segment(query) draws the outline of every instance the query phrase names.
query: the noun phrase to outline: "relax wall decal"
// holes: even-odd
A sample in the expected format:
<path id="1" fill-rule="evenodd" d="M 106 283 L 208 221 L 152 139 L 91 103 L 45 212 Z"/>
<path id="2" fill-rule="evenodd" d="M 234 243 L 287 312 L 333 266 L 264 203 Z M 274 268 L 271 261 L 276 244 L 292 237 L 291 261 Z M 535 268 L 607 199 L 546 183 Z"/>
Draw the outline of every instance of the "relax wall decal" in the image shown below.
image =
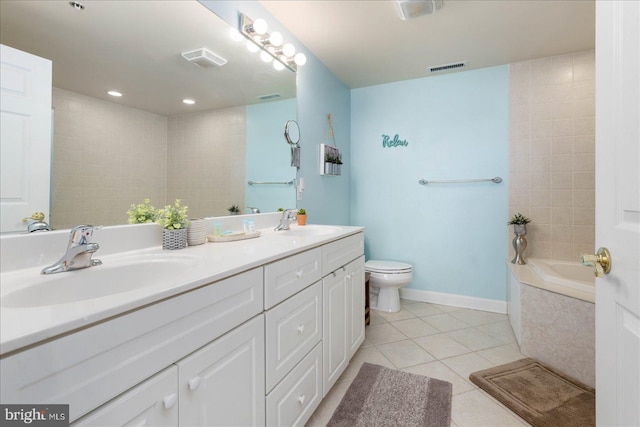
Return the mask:
<path id="1" fill-rule="evenodd" d="M 405 147 L 409 145 L 408 141 L 400 139 L 398 134 L 396 134 L 393 138 L 392 140 L 389 135 L 383 134 L 382 135 L 382 146 L 383 148 L 388 147 L 390 148 L 395 147 Z"/>

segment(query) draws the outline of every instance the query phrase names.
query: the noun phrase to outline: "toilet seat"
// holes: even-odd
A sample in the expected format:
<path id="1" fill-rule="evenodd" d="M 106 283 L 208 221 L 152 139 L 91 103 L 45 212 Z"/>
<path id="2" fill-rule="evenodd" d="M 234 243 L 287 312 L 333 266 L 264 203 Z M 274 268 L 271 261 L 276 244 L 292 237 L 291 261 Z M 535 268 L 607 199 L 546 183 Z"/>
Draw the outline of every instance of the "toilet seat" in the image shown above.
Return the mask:
<path id="1" fill-rule="evenodd" d="M 412 272 L 412 265 L 403 262 L 391 261 L 374 260 L 370 260 L 365 263 L 365 271 L 372 273 L 393 274 L 403 274 Z"/>

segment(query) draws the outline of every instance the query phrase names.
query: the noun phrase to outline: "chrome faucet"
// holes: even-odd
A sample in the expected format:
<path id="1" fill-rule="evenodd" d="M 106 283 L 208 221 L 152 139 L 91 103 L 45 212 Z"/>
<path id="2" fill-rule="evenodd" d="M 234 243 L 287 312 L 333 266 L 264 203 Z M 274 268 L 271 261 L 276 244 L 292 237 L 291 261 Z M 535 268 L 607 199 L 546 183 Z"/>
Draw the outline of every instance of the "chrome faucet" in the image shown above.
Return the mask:
<path id="1" fill-rule="evenodd" d="M 251 207 L 247 206 L 246 209 L 250 211 L 251 214 L 255 214 L 260 213 L 260 209 L 256 207 Z"/>
<path id="2" fill-rule="evenodd" d="M 71 230 L 68 244 L 66 252 L 59 261 L 41 270 L 41 274 L 50 274 L 85 268 L 103 264 L 99 259 L 92 259 L 93 254 L 100 248 L 99 244 L 90 242 L 94 231 L 102 227 L 96 227 L 89 225 L 80 225 L 75 227 Z"/>
<path id="3" fill-rule="evenodd" d="M 297 209 L 287 209 L 285 210 L 284 210 L 279 224 L 275 229 L 275 231 L 285 230 L 289 230 L 290 223 L 296 219 L 296 217 Z"/>

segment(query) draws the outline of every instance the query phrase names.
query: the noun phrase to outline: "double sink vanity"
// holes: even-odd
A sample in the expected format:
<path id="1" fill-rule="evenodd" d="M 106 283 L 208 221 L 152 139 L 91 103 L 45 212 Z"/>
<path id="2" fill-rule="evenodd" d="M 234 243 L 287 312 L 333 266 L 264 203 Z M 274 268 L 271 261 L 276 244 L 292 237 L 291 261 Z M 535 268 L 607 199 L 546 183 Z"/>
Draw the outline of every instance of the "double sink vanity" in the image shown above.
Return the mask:
<path id="1" fill-rule="evenodd" d="M 31 237 L 53 241 L 55 237 L 26 236 L 3 239 L 3 251 L 18 268 L 9 269 L 3 264 L 0 298 L 0 366 L 2 403 L 69 404 L 72 425 L 233 425 L 252 426 L 275 425 L 304 425 L 343 371 L 364 339 L 364 235 L 362 227 L 305 226 L 279 232 L 266 227 L 259 238 L 225 243 L 209 243 L 177 251 L 163 251 L 156 242 L 160 233 L 156 225 L 110 227 L 96 233 L 94 239 L 102 248 L 94 255 L 103 265 L 51 275 L 40 275 L 40 269 L 57 254 L 32 253 L 23 261 L 17 255 Z M 65 241 L 62 235 L 55 238 L 55 243 Z"/>

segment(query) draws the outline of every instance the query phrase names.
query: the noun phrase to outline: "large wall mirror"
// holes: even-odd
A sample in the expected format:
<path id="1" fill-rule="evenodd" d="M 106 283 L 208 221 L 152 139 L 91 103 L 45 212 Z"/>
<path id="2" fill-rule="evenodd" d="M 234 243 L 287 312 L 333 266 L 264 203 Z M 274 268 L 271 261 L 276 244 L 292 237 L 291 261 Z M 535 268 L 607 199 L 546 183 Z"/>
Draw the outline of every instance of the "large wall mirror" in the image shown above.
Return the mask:
<path id="1" fill-rule="evenodd" d="M 0 43 L 52 60 L 53 66 L 53 132 L 51 192 L 51 223 L 54 228 L 67 228 L 82 223 L 110 225 L 126 223 L 128 206 L 148 198 L 158 208 L 178 198 L 188 205 L 190 217 L 223 216 L 231 205 L 238 205 L 243 213 L 253 206 L 264 212 L 295 206 L 295 189 L 291 184 L 248 185 L 248 181 L 269 182 L 290 182 L 295 179 L 296 169 L 290 166 L 290 148 L 283 136 L 284 122 L 296 118 L 296 75 L 287 69 L 278 71 L 245 48 L 245 40 L 232 40 L 228 24 L 196 1 L 82 1 L 84 9 L 64 1 L 4 1 L 0 2 Z M 224 65 L 199 66 L 186 60 L 181 54 L 202 48 L 227 61 Z M 124 95 L 115 99 L 106 93 L 111 89 Z M 195 104 L 185 104 L 182 99 L 193 99 Z"/>

